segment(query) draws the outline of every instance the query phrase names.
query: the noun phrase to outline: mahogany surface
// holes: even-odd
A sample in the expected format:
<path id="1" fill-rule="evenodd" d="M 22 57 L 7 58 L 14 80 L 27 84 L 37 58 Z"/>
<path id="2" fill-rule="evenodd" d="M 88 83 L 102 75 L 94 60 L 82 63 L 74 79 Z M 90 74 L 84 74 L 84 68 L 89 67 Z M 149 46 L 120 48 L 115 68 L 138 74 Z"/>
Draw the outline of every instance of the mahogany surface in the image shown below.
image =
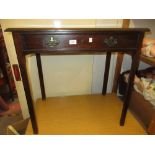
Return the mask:
<path id="1" fill-rule="evenodd" d="M 131 66 L 131 70 L 127 89 L 124 102 L 120 121 L 120 125 L 124 125 L 127 111 L 132 91 L 134 76 L 136 71 L 138 67 L 138 63 L 142 42 L 144 35 L 144 33 L 150 30 L 146 28 L 73 28 L 14 28 L 10 28 L 5 30 L 5 32 L 12 32 L 20 68 L 25 92 L 28 106 L 32 123 L 34 133 L 37 134 L 38 132 L 38 127 L 34 108 L 27 75 L 26 66 L 25 56 L 31 53 L 36 54 L 41 88 L 42 96 L 43 99 L 46 99 L 46 97 L 42 72 L 42 68 L 41 63 L 40 54 L 61 55 L 96 54 L 101 54 L 106 52 L 107 54 L 105 69 L 102 94 L 105 95 L 107 86 L 109 70 L 110 66 L 111 52 L 130 52 L 133 57 L 133 60 Z M 92 41 L 88 40 L 92 37 Z"/>

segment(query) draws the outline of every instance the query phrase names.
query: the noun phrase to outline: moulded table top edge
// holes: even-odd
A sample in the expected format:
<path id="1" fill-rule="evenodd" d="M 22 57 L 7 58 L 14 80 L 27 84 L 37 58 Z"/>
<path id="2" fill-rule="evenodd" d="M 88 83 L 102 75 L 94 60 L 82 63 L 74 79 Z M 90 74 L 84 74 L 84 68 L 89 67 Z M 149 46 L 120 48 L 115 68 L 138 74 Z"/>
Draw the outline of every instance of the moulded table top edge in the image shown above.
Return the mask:
<path id="1" fill-rule="evenodd" d="M 27 32 L 38 31 L 42 32 L 46 31 L 53 32 L 55 31 L 60 32 L 111 32 L 115 31 L 115 32 L 117 31 L 122 32 L 126 31 L 127 32 L 135 31 L 133 32 L 148 32 L 151 30 L 148 28 L 9 28 L 5 29 L 5 32 Z"/>

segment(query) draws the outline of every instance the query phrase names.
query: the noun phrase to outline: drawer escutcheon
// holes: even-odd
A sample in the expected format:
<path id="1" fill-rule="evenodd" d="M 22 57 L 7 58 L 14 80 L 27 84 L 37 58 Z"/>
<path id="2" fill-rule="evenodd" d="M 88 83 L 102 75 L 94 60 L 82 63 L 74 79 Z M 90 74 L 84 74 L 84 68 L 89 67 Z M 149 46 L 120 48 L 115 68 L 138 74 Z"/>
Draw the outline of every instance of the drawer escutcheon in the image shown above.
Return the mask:
<path id="1" fill-rule="evenodd" d="M 55 37 L 51 36 L 49 39 L 49 40 L 46 41 L 46 45 L 50 47 L 57 47 L 55 46 L 59 45 L 60 41 Z"/>
<path id="2" fill-rule="evenodd" d="M 117 39 L 112 36 L 108 37 L 110 38 L 106 38 L 105 37 L 104 42 L 107 46 L 112 47 L 116 45 L 117 45 Z"/>

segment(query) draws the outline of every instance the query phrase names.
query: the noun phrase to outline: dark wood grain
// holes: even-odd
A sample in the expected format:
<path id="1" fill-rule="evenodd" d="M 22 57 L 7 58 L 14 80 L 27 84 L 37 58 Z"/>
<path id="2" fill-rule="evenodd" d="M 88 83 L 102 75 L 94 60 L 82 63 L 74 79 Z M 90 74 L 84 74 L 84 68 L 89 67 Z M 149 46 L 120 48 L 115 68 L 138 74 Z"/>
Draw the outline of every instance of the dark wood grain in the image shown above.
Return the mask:
<path id="1" fill-rule="evenodd" d="M 21 74 L 23 82 L 23 84 L 24 88 L 27 101 L 27 103 L 28 107 L 31 120 L 34 133 L 37 134 L 38 134 L 38 128 L 35 112 L 32 98 L 29 84 L 27 72 L 26 65 L 26 61 L 25 57 L 22 53 L 22 44 L 21 35 L 18 33 L 13 33 L 13 37 L 16 50 L 18 60 Z"/>
<path id="2" fill-rule="evenodd" d="M 139 36 L 134 34 L 136 33 L 131 33 L 127 32 L 123 33 L 119 33 L 115 34 L 110 32 L 108 33 L 104 32 L 106 33 L 100 34 L 92 34 L 94 35 L 88 34 L 84 34 L 86 35 L 81 34 L 77 35 L 71 34 L 62 35 L 64 34 L 59 35 L 55 35 L 51 34 L 47 35 L 31 34 L 32 35 L 24 34 L 22 36 L 24 41 L 24 45 L 23 49 L 25 53 L 31 51 L 35 52 L 41 51 L 39 52 L 43 53 L 47 51 L 51 51 L 52 52 L 51 55 L 54 51 L 55 54 L 63 54 L 63 52 L 68 51 L 70 51 L 76 53 L 80 51 L 96 51 L 100 52 L 107 51 L 115 51 L 123 49 L 123 51 L 127 50 L 128 51 L 133 51 L 133 53 L 136 49 L 137 43 L 137 37 Z M 116 40 L 117 38 L 117 43 L 115 46 L 111 47 L 110 47 L 104 43 L 104 40 L 110 38 L 112 35 Z M 50 40 L 51 37 L 58 38 L 56 39 L 60 42 L 59 43 L 57 46 L 53 47 L 48 46 L 47 44 L 48 40 Z M 76 40 L 77 42 L 77 44 L 69 44 L 69 40 Z M 93 38 L 93 42 L 89 43 L 89 38 Z"/>
<path id="3" fill-rule="evenodd" d="M 134 29 L 90 29 L 86 28 L 74 29 L 58 29 L 52 28 L 54 29 L 42 28 L 29 29 L 21 28 L 22 29 L 16 28 L 11 28 L 6 30 L 6 32 L 13 32 L 13 36 L 15 44 L 16 50 L 22 77 L 27 101 L 31 119 L 34 133 L 38 133 L 38 129 L 37 122 L 33 105 L 32 97 L 30 91 L 26 69 L 26 65 L 25 56 L 30 53 L 36 54 L 37 58 L 38 67 L 40 76 L 40 84 L 43 85 L 43 78 L 41 66 L 40 54 L 63 55 L 68 54 L 66 55 L 73 54 L 71 55 L 78 54 L 94 54 L 98 53 L 103 54 L 101 53 L 107 52 L 107 54 L 105 70 L 103 86 L 103 90 L 102 93 L 106 95 L 106 91 L 109 71 L 110 64 L 111 52 L 131 52 L 133 56 L 133 60 L 130 74 L 129 79 L 129 83 L 127 87 L 124 103 L 121 116 L 120 125 L 124 125 L 127 111 L 129 105 L 135 72 L 138 66 L 139 55 L 140 53 L 140 48 L 144 34 L 144 32 L 150 31 L 147 29 Z M 47 42 L 50 37 L 55 37 L 59 40 L 59 44 L 53 47 L 48 46 Z M 105 43 L 105 39 L 109 38 L 112 37 L 116 39 L 117 43 L 111 46 Z M 68 43 L 70 39 L 77 39 L 77 44 L 71 45 Z M 93 38 L 93 42 L 91 43 L 88 41 L 90 36 Z M 43 88 L 42 89 L 42 90 L 44 94 Z"/>
<path id="4" fill-rule="evenodd" d="M 107 90 L 107 86 L 109 73 L 110 64 L 111 56 L 111 52 L 107 52 L 105 65 L 104 78 L 103 85 L 102 94 L 105 95 Z"/>
<path id="5" fill-rule="evenodd" d="M 140 33 L 139 35 L 138 44 L 139 42 L 138 47 L 138 48 L 136 53 L 132 53 L 132 61 L 131 68 L 130 72 L 127 86 L 125 95 L 124 100 L 124 102 L 121 116 L 120 121 L 120 125 L 122 126 L 124 125 L 126 116 L 130 101 L 132 93 L 133 85 L 133 83 L 136 71 L 138 70 L 139 62 L 140 55 L 142 44 L 143 39 L 144 35 L 144 33 Z"/>
<path id="6" fill-rule="evenodd" d="M 41 92 L 42 96 L 42 100 L 45 100 L 46 98 L 45 90 L 44 81 L 42 67 L 40 54 L 36 54 L 36 58 L 37 62 L 38 72 L 40 84 Z"/>
<path id="7" fill-rule="evenodd" d="M 94 33 L 111 32 L 115 32 L 113 33 L 122 32 L 147 32 L 151 31 L 147 28 L 122 28 L 124 29 L 120 28 L 8 28 L 4 31 L 7 32 L 19 32 L 23 34 L 26 33 L 41 33 L 46 34 L 51 32 L 57 34 L 62 34 L 66 33 L 68 34 L 72 33 L 70 34 L 81 33 L 81 34 L 88 33 Z"/>

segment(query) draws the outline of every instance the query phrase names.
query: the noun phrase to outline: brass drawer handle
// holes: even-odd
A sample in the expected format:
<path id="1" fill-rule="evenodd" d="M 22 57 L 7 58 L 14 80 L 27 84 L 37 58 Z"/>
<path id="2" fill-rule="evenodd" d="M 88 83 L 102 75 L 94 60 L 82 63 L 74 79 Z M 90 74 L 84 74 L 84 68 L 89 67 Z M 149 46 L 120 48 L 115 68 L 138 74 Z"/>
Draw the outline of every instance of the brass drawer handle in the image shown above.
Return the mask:
<path id="1" fill-rule="evenodd" d="M 111 36 L 108 38 L 104 39 L 104 42 L 107 46 L 112 47 L 116 45 L 117 45 L 117 39 L 112 36 Z"/>
<path id="2" fill-rule="evenodd" d="M 59 45 L 60 41 L 55 37 L 51 36 L 53 37 L 50 37 L 50 41 L 49 39 L 46 43 L 47 46 L 52 47 L 57 47 L 55 46 Z"/>

